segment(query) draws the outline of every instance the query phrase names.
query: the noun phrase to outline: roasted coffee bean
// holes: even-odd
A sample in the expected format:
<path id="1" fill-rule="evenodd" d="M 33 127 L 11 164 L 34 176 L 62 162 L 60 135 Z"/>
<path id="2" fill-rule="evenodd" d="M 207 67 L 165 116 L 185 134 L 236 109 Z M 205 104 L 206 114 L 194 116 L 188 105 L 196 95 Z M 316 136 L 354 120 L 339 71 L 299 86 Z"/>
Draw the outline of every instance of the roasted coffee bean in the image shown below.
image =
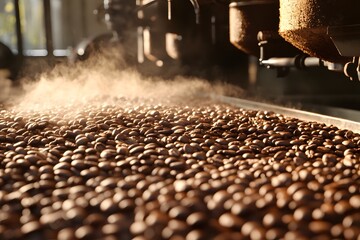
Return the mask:
<path id="1" fill-rule="evenodd" d="M 115 149 L 106 149 L 102 151 L 101 150 L 100 157 L 107 159 L 114 158 L 117 154 L 117 153 Z"/>
<path id="2" fill-rule="evenodd" d="M 75 237 L 75 233 L 74 229 L 73 229 L 69 227 L 70 228 L 65 228 L 60 230 L 57 235 L 57 239 L 62 240 L 69 240 L 77 238 Z"/>
<path id="3" fill-rule="evenodd" d="M 197 227 L 204 226 L 208 220 L 206 214 L 201 212 L 194 212 L 189 215 L 188 215 L 186 220 L 187 224 L 193 227 Z"/>
<path id="4" fill-rule="evenodd" d="M 131 148 L 131 146 L 129 152 L 131 154 L 139 153 L 144 151 L 144 146 L 136 146 L 134 147 Z"/>
<path id="5" fill-rule="evenodd" d="M 169 216 L 172 218 L 178 219 L 182 219 L 183 220 L 187 218 L 190 213 L 189 209 L 188 209 L 183 206 L 179 205 L 180 206 L 173 207 L 169 212 Z"/>
<path id="6" fill-rule="evenodd" d="M 284 151 L 280 151 L 278 152 L 274 155 L 274 159 L 277 161 L 279 161 L 285 158 L 286 156 L 286 152 Z"/>
<path id="7" fill-rule="evenodd" d="M 93 239 L 96 235 L 95 229 L 94 229 L 90 226 L 85 225 L 76 229 L 75 233 L 75 237 L 79 239 Z"/>
<path id="8" fill-rule="evenodd" d="M 0 206 L 0 239 L 9 239 L 162 239 L 355 239 L 360 232 L 359 215 L 359 151 L 360 137 L 358 133 L 318 123 L 302 121 L 271 112 L 240 109 L 229 105 L 199 102 L 186 107 L 182 104 L 153 104 L 153 100 L 116 98 L 108 102 L 104 100 L 71 106 L 60 106 L 44 111 L 16 109 L 11 107 L 0 111 Z"/>
<path id="9" fill-rule="evenodd" d="M 332 225 L 328 222 L 322 221 L 313 221 L 309 223 L 309 228 L 313 233 L 318 234 L 324 233 L 328 232 Z"/>
<path id="10" fill-rule="evenodd" d="M 350 205 L 355 209 L 360 209 L 360 194 L 358 194 L 353 196 L 349 199 L 349 201 Z"/>
<path id="11" fill-rule="evenodd" d="M 229 228 L 240 229 L 244 223 L 244 221 L 238 217 L 230 213 L 225 213 L 220 216 L 219 221 L 220 225 L 226 228 Z"/>

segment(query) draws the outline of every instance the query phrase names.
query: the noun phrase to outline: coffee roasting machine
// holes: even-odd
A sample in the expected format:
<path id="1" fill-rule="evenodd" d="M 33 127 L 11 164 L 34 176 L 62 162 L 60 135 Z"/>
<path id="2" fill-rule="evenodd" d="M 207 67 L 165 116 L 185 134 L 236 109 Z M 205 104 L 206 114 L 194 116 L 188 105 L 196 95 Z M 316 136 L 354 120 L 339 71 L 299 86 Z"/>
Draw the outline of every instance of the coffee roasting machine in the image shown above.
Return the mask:
<path id="1" fill-rule="evenodd" d="M 336 93 L 336 101 L 347 99 L 346 105 L 356 106 L 358 82 L 349 80 L 359 80 L 360 72 L 360 22 L 356 12 L 360 4 L 357 0 L 342 1 L 338 0 L 236 0 L 104 0 L 98 2 L 99 6 L 94 11 L 98 19 L 102 19 L 110 33 L 91 33 L 92 37 L 75 43 L 70 50 L 63 54 L 73 61 L 86 59 L 106 44 L 120 44 L 125 51 L 125 57 L 129 64 L 136 66 L 142 73 L 151 75 L 172 76 L 180 74 L 200 76 L 207 78 L 228 78 L 235 82 L 245 78 L 247 83 L 242 83 L 244 88 L 249 88 L 265 73 L 267 81 L 264 88 L 273 88 L 277 85 L 286 84 L 298 92 L 309 92 L 313 98 L 320 94 L 315 89 Z M 16 77 L 23 54 L 21 15 L 18 0 L 14 0 L 16 22 L 17 54 L 4 44 L 1 45 L 0 67 L 9 71 L 12 78 Z M 41 0 L 44 8 L 44 25 L 46 41 L 45 45 L 47 56 L 53 58 L 58 56 L 53 44 L 55 40 L 52 27 L 56 21 L 51 5 L 59 1 Z M 274 78 L 283 77 L 284 81 L 270 79 L 272 73 L 276 73 Z M 302 74 L 315 73 L 315 77 L 303 76 Z M 309 79 L 306 81 L 290 80 L 289 79 Z M 319 84 L 313 78 L 322 79 Z M 297 75 L 291 75 L 295 70 Z M 17 57 L 18 61 L 11 60 Z M 272 68 L 276 71 L 267 71 Z M 354 100 L 352 94 L 356 95 Z"/>
<path id="2" fill-rule="evenodd" d="M 360 51 L 358 43 L 360 24 L 355 11 L 360 5 L 359 1 L 297 1 L 259 0 L 241 1 L 213 0 L 117 0 L 104 0 L 102 8 L 108 26 L 120 40 L 126 39 L 128 34 L 137 32 L 137 62 L 141 64 L 150 62 L 159 68 L 169 66 L 176 61 L 185 66 L 189 65 L 195 68 L 199 65 L 208 66 L 212 64 L 235 61 L 237 56 L 231 44 L 247 54 L 258 57 L 260 66 L 277 69 L 279 76 L 283 76 L 291 68 L 301 69 L 315 67 L 323 67 L 329 70 L 343 72 L 351 79 L 359 79 L 359 59 Z M 82 55 L 86 52 L 82 49 L 78 55 Z"/>

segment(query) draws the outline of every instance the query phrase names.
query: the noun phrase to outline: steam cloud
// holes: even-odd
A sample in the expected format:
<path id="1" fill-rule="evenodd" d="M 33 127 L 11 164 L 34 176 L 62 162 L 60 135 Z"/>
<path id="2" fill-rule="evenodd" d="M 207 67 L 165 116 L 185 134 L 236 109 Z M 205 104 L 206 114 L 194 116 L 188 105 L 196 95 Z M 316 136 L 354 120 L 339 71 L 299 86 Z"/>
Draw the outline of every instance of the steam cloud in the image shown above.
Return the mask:
<path id="1" fill-rule="evenodd" d="M 222 83 L 210 83 L 204 79 L 177 77 L 171 80 L 165 80 L 158 78 L 147 78 L 140 74 L 135 70 L 125 65 L 120 56 L 115 57 L 116 61 L 112 61 L 108 56 L 98 56 L 86 62 L 77 63 L 76 65 L 60 64 L 50 71 L 40 75 L 36 81 L 32 80 L 23 80 L 22 84 L 23 92 L 20 96 L 11 99 L 14 107 L 18 109 L 29 109 L 44 110 L 71 104 L 101 103 L 117 97 L 150 99 L 161 102 L 170 100 L 177 103 L 186 102 L 191 105 L 190 100 L 196 101 L 205 94 L 225 94 L 238 95 L 242 90 Z"/>

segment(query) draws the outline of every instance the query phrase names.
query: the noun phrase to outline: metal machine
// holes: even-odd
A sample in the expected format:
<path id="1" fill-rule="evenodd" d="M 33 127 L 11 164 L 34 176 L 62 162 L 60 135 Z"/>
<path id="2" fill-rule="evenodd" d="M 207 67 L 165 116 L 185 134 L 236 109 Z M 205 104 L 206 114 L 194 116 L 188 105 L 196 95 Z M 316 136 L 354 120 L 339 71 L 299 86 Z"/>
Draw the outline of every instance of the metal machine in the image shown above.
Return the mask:
<path id="1" fill-rule="evenodd" d="M 245 53 L 257 57 L 260 66 L 277 69 L 278 77 L 286 76 L 290 69 L 321 68 L 337 72 L 343 72 L 352 79 L 359 79 L 358 38 L 359 21 L 353 9 L 357 9 L 359 3 L 355 1 L 318 1 L 252 0 L 248 1 L 212 0 L 139 0 L 135 1 L 127 0 L 104 0 L 103 4 L 104 16 L 107 25 L 115 34 L 119 38 L 126 38 L 136 31 L 137 46 L 131 46 L 136 52 L 137 63 L 148 71 L 163 75 L 167 72 L 176 70 L 181 73 L 195 72 L 210 66 L 219 65 L 223 68 L 231 65 L 239 65 L 239 61 L 244 63 L 244 59 L 230 43 Z"/>
<path id="2" fill-rule="evenodd" d="M 148 75 L 174 76 L 179 74 L 186 75 L 200 75 L 209 78 L 214 74 L 210 69 L 224 70 L 234 72 L 236 67 L 238 71 L 240 63 L 246 63 L 246 56 L 235 48 L 229 41 L 229 28 L 228 5 L 227 1 L 190 1 L 176 0 L 168 1 L 146 0 L 104 0 L 102 5 L 96 10 L 97 15 L 103 18 L 107 27 L 112 31 L 111 41 L 120 42 L 126 50 L 124 54 L 131 64 L 135 64 L 142 73 Z M 103 34 L 95 40 L 80 45 L 77 50 L 77 58 L 84 59 L 99 47 L 100 43 L 109 37 Z"/>
<path id="3" fill-rule="evenodd" d="M 119 36 L 126 37 L 126 32 L 136 25 L 137 37 L 137 61 L 142 64 L 148 61 L 159 67 L 167 67 L 175 62 L 185 65 L 191 65 L 193 69 L 202 65 L 208 66 L 231 59 L 233 63 L 235 49 L 230 46 L 230 42 L 239 49 L 248 54 L 258 57 L 260 65 L 270 68 L 277 68 L 281 76 L 287 68 L 325 67 L 333 71 L 345 71 L 346 75 L 354 79 L 358 78 L 354 67 L 358 62 L 357 44 L 358 26 L 359 22 L 353 9 L 357 9 L 359 3 L 355 1 L 304 1 L 252 0 L 248 1 L 210 0 L 139 0 L 135 1 L 123 0 L 104 0 L 105 19 L 109 28 Z"/>

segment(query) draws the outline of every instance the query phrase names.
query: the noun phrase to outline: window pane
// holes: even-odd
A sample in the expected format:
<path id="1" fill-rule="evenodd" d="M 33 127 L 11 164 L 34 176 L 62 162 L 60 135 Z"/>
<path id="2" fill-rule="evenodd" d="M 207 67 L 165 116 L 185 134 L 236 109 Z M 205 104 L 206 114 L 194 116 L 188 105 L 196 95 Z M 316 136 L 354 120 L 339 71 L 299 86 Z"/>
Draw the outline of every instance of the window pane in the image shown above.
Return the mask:
<path id="1" fill-rule="evenodd" d="M 97 17 L 93 14 L 94 10 L 103 2 L 98 0 L 51 0 L 51 8 L 52 28 L 54 49 L 66 49 L 70 47 L 74 47 L 80 43 L 84 39 L 98 35 L 107 31 L 106 26 L 103 21 L 97 21 Z"/>
<path id="2" fill-rule="evenodd" d="M 15 54 L 17 51 L 17 47 L 16 28 L 15 7 L 13 1 L 14 0 L 1 0 L 0 3 L 0 41 L 2 42 L 12 49 Z"/>
<path id="3" fill-rule="evenodd" d="M 93 13 L 95 9 L 103 4 L 103 0 L 50 0 L 52 35 L 54 55 L 58 56 L 67 54 L 66 50 L 79 44 L 82 40 L 99 35 L 108 31 L 102 19 L 99 20 Z M 19 0 L 23 49 L 24 49 L 23 55 L 28 55 L 43 56 L 48 54 L 46 50 L 46 40 L 44 12 L 44 0 Z M 16 18 L 15 11 L 14 0 L 0 0 L 0 41 L 8 45 L 17 54 Z"/>
<path id="4" fill-rule="evenodd" d="M 71 32 L 69 31 L 76 22 L 72 20 L 73 16 L 70 12 L 71 8 L 70 8 L 68 0 L 51 0 L 51 13 L 52 27 L 53 43 L 54 49 L 65 49 L 72 45 L 72 39 Z"/>
<path id="5" fill-rule="evenodd" d="M 23 38 L 23 46 L 25 51 L 25 55 L 33 55 L 31 50 L 36 50 L 33 51 L 34 55 L 44 55 L 45 52 L 43 52 L 46 48 L 46 42 L 44 22 L 44 15 L 43 0 L 19 0 Z"/>

